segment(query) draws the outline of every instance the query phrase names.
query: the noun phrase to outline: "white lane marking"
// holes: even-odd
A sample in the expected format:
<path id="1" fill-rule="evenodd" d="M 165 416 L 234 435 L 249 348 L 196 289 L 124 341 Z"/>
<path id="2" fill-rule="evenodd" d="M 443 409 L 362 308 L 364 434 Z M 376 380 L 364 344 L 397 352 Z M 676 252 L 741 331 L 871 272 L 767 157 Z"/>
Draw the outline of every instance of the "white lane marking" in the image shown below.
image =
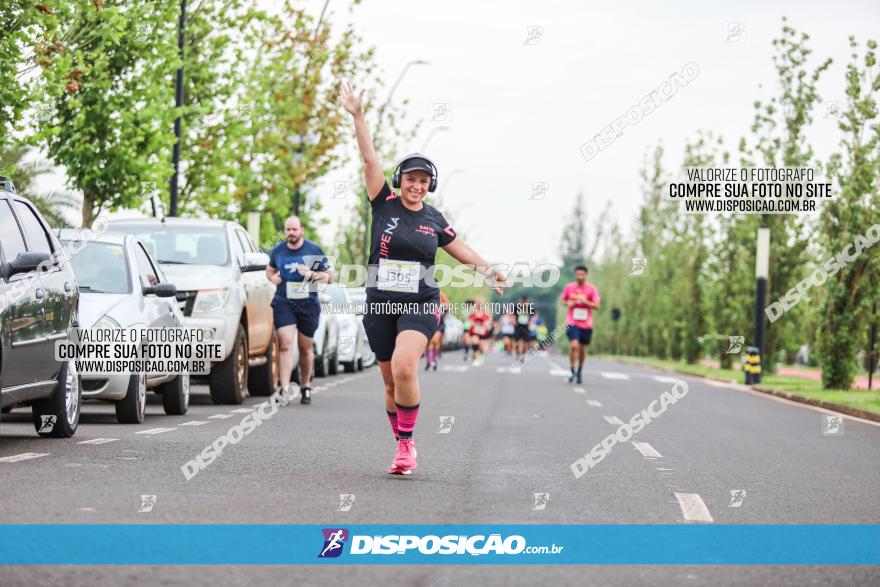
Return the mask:
<path id="1" fill-rule="evenodd" d="M 241 408 L 237 409 L 231 410 L 232 413 L 246 414 L 252 412 L 252 409 L 246 408 Z"/>
<path id="2" fill-rule="evenodd" d="M 212 419 L 225 419 L 234 417 L 230 414 L 217 414 L 210 416 L 207 418 Z"/>
<path id="3" fill-rule="evenodd" d="M 136 432 L 136 434 L 141 434 L 154 435 L 163 433 L 176 430 L 176 428 L 163 428 L 155 428 Z"/>
<path id="4" fill-rule="evenodd" d="M 673 492 L 680 506 L 685 521 L 702 522 L 710 523 L 714 521 L 707 507 L 702 499 L 698 494 Z"/>
<path id="5" fill-rule="evenodd" d="M 107 443 L 112 442 L 119 439 L 113 438 L 96 438 L 92 439 L 78 442 L 77 444 L 81 444 L 98 445 Z"/>
<path id="6" fill-rule="evenodd" d="M 662 376 L 655 376 L 657 375 L 651 377 L 655 381 L 663 383 L 674 383 L 678 381 L 678 379 L 674 377 Z"/>
<path id="7" fill-rule="evenodd" d="M 724 382 L 720 381 L 716 381 L 709 379 L 704 379 L 700 380 L 706 384 L 715 387 L 735 389 L 738 389 L 738 385 L 734 383 Z"/>
<path id="8" fill-rule="evenodd" d="M 662 458 L 662 455 L 648 443 L 644 442 L 638 442 L 634 441 L 631 443 L 645 458 Z"/>
<path id="9" fill-rule="evenodd" d="M 566 371 L 562 369 L 554 368 L 550 370 L 550 375 L 553 376 L 558 376 L 567 377 L 571 374 L 570 371 Z"/>
<path id="10" fill-rule="evenodd" d="M 469 367 L 465 365 L 461 365 L 463 366 L 443 366 L 441 370 L 444 371 L 448 371 L 463 372 L 468 371 Z"/>
<path id="11" fill-rule="evenodd" d="M 49 456 L 50 453 L 35 453 L 30 452 L 26 453 L 23 453 L 0 458 L 0 462 L 5 462 L 10 463 L 32 459 L 38 458 L 40 457 Z"/>
<path id="12" fill-rule="evenodd" d="M 593 399 L 590 399 L 585 402 L 592 407 L 602 407 L 602 404 L 597 400 Z"/>
<path id="13" fill-rule="evenodd" d="M 628 380 L 631 378 L 627 375 L 622 373 L 614 372 L 601 372 L 602 377 L 607 379 L 620 380 Z"/>
<path id="14" fill-rule="evenodd" d="M 180 426 L 199 426 L 207 424 L 209 424 L 209 422 L 205 420 L 197 420 L 195 421 L 191 421 L 180 424 Z"/>
<path id="15" fill-rule="evenodd" d="M 573 388 L 573 390 L 576 393 L 580 394 L 584 394 L 586 393 L 584 389 L 585 388 L 578 387 Z"/>
<path id="16" fill-rule="evenodd" d="M 614 416 L 603 416 L 606 421 L 610 424 L 615 425 L 623 425 L 623 423 L 618 417 Z"/>

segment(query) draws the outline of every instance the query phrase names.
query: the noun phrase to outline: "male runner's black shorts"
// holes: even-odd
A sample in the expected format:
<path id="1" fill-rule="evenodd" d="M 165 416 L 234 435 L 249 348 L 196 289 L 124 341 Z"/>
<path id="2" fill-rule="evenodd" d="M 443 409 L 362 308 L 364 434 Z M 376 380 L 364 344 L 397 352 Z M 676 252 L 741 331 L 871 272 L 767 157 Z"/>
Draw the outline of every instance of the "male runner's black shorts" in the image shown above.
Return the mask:
<path id="1" fill-rule="evenodd" d="M 302 302 L 295 302 L 277 298 L 273 298 L 271 305 L 273 311 L 275 327 L 277 329 L 286 326 L 293 325 L 297 326 L 298 332 L 309 338 L 313 337 L 318 327 L 320 318 L 320 305 L 316 303 L 310 303 L 307 299 Z"/>
<path id="2" fill-rule="evenodd" d="M 513 337 L 517 341 L 521 340 L 528 341 L 530 337 L 528 326 L 516 324 L 518 325 L 515 325 Z"/>
<path id="3" fill-rule="evenodd" d="M 592 333 L 592 328 L 580 328 L 574 325 L 568 325 L 566 331 L 567 336 L 570 341 L 578 340 L 581 345 L 587 346 L 591 343 Z"/>
<path id="4" fill-rule="evenodd" d="M 368 296 L 365 304 L 366 310 L 362 320 L 371 348 L 376 355 L 377 361 L 387 361 L 391 360 L 395 345 L 397 335 L 404 330 L 414 330 L 424 334 L 429 341 L 438 329 L 442 319 L 439 303 L 439 297 L 432 300 L 400 303 L 392 302 L 386 303 L 373 300 Z"/>

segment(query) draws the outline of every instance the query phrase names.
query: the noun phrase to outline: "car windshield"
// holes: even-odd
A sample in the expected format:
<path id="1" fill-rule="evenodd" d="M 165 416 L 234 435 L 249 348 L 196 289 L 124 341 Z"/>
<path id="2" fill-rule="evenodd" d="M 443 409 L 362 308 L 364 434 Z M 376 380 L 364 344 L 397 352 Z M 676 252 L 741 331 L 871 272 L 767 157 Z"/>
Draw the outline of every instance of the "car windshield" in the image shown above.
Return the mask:
<path id="1" fill-rule="evenodd" d="M 79 252 L 70 254 L 70 260 L 80 291 L 91 293 L 126 294 L 131 293 L 131 282 L 128 262 L 122 245 L 91 241 L 86 243 Z M 68 245 L 70 241 L 63 241 L 64 246 Z"/>
<path id="2" fill-rule="evenodd" d="M 186 226 L 122 225 L 115 228 L 138 237 L 160 264 L 206 265 L 225 266 L 229 261 L 226 231 L 222 228 Z"/>

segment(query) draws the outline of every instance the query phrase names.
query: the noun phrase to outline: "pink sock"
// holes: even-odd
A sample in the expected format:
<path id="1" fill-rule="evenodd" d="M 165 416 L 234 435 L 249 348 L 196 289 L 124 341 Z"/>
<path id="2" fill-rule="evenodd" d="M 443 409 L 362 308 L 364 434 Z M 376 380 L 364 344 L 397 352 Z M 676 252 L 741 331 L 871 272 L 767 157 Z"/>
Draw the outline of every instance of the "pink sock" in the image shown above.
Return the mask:
<path id="1" fill-rule="evenodd" d="M 428 355 L 428 360 L 429 364 L 432 364 L 436 362 L 436 354 L 435 349 L 431 348 L 430 347 L 427 351 Z"/>
<path id="2" fill-rule="evenodd" d="M 387 412 L 390 424 L 396 440 L 399 434 L 398 427 L 398 418 L 396 412 Z"/>
<path id="3" fill-rule="evenodd" d="M 411 438 L 417 419 L 419 408 L 419 404 L 410 407 L 397 404 L 398 413 L 398 422 L 399 438 Z"/>

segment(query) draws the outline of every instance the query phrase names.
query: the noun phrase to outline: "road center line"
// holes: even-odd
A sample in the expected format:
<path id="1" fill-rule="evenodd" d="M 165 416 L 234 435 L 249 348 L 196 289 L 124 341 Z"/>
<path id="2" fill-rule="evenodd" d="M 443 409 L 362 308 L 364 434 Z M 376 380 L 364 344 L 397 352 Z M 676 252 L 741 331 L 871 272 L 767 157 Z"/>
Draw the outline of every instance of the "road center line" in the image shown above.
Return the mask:
<path id="1" fill-rule="evenodd" d="M 597 400 L 593 399 L 590 399 L 585 402 L 592 407 L 596 407 L 598 408 L 602 407 L 602 404 Z"/>
<path id="2" fill-rule="evenodd" d="M 204 420 L 197 420 L 195 421 L 191 421 L 180 424 L 180 426 L 199 426 L 204 425 L 209 423 L 208 421 Z"/>
<path id="3" fill-rule="evenodd" d="M 27 460 L 33 459 L 46 456 L 49 456 L 50 453 L 35 453 L 30 452 L 26 453 L 23 453 L 0 458 L 0 462 L 5 462 L 10 463 Z"/>
<path id="4" fill-rule="evenodd" d="M 136 432 L 136 434 L 141 434 L 154 435 L 163 433 L 176 430 L 176 428 L 155 428 Z"/>
<path id="5" fill-rule="evenodd" d="M 606 421 L 610 424 L 620 426 L 618 425 L 623 425 L 623 423 L 618 417 L 614 416 L 603 416 Z"/>
<path id="6" fill-rule="evenodd" d="M 226 419 L 234 417 L 230 414 L 216 414 L 211 416 L 207 417 L 210 419 Z"/>
<path id="7" fill-rule="evenodd" d="M 639 442 L 633 441 L 631 444 L 646 458 L 662 458 L 662 455 L 648 443 L 644 442 Z"/>
<path id="8" fill-rule="evenodd" d="M 602 377 L 607 379 L 620 380 L 628 380 L 631 378 L 627 375 L 622 373 L 612 372 L 601 372 Z"/>
<path id="9" fill-rule="evenodd" d="M 698 494 L 688 493 L 683 493 L 675 492 L 674 494 L 680 506 L 685 521 L 700 522 L 710 523 L 714 521 L 707 507 L 702 499 Z"/>
<path id="10" fill-rule="evenodd" d="M 658 376 L 656 375 L 651 377 L 653 380 L 662 383 L 675 383 L 679 380 L 677 378 L 665 376 Z"/>
<path id="11" fill-rule="evenodd" d="M 113 438 L 96 438 L 79 442 L 76 444 L 81 444 L 98 445 L 107 443 L 112 442 L 119 439 Z"/>

